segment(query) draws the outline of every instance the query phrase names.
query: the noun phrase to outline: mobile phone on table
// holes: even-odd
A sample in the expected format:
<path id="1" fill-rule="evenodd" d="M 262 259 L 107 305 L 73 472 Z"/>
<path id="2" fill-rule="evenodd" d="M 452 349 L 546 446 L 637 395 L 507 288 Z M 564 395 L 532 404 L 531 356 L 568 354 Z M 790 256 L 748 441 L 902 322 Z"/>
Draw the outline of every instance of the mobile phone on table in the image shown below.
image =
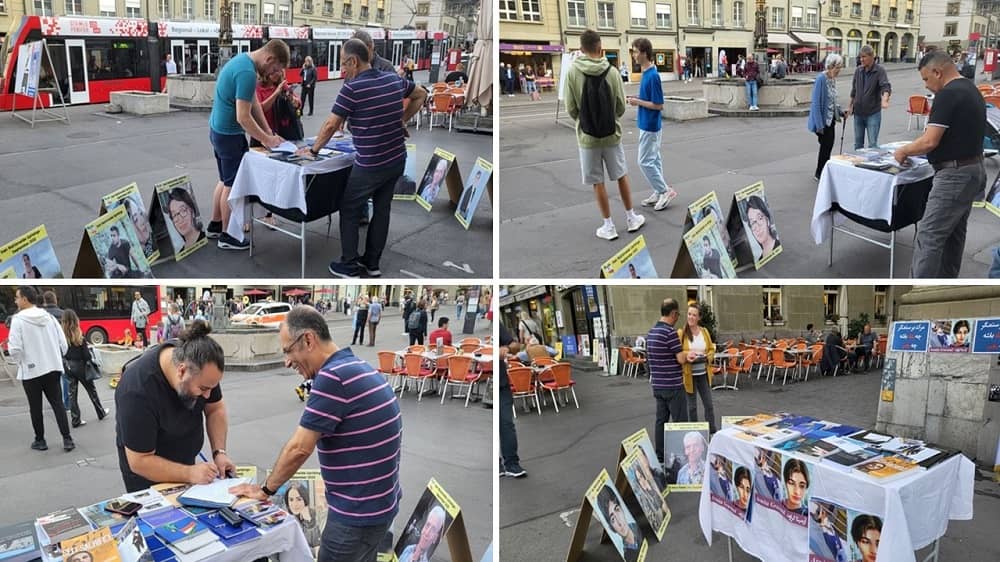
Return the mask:
<path id="1" fill-rule="evenodd" d="M 135 515 L 142 507 L 142 504 L 119 499 L 108 501 L 105 507 L 105 510 L 113 513 L 117 513 L 122 515 L 129 516 Z"/>

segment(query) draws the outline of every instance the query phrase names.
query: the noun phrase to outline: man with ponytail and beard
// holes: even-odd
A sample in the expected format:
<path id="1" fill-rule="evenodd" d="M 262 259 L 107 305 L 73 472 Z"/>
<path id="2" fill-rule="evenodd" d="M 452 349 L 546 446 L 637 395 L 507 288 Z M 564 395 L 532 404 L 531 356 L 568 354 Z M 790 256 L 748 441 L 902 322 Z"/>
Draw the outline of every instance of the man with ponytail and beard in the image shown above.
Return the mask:
<path id="1" fill-rule="evenodd" d="M 227 414 L 220 384 L 224 370 L 224 356 L 221 346 L 209 336 L 210 326 L 202 321 L 195 321 L 177 337 L 150 348 L 141 356 L 127 364 L 115 393 L 117 446 L 121 473 L 128 493 L 143 490 L 159 482 L 209 484 L 217 477 L 235 473 L 235 466 L 225 451 L 228 428 Z M 206 431 L 212 452 L 211 462 L 198 462 Z"/>

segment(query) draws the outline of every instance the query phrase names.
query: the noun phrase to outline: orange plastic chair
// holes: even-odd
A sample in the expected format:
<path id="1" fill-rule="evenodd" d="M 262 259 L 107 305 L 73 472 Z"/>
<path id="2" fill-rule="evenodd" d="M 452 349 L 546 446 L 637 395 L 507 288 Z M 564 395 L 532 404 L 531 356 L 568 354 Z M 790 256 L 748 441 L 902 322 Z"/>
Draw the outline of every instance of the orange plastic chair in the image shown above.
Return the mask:
<path id="1" fill-rule="evenodd" d="M 875 356 L 877 363 L 877 367 L 881 368 L 885 358 L 887 347 L 888 338 L 883 337 L 879 337 L 876 342 L 875 352 Z"/>
<path id="2" fill-rule="evenodd" d="M 432 102 L 429 128 L 433 131 L 434 119 L 435 115 L 445 114 L 449 116 L 449 123 L 448 130 L 451 131 L 454 112 L 455 108 L 454 101 L 454 97 L 446 92 L 436 92 L 432 94 Z"/>
<path id="3" fill-rule="evenodd" d="M 537 357 L 531 361 L 533 366 L 539 367 L 543 367 L 557 364 L 558 363 L 555 359 L 548 357 Z"/>
<path id="4" fill-rule="evenodd" d="M 434 376 L 436 371 L 425 367 L 422 355 L 415 353 L 407 353 L 404 358 L 405 379 L 400 388 L 400 397 L 405 390 L 407 383 L 411 380 L 415 383 L 419 382 L 418 402 L 421 400 L 427 380 Z"/>
<path id="5" fill-rule="evenodd" d="M 444 403 L 449 385 L 452 387 L 456 386 L 466 388 L 466 406 L 467 408 L 473 382 L 477 379 L 477 375 L 471 371 L 472 359 L 464 356 L 457 355 L 446 358 L 446 370 L 447 376 L 444 380 L 441 403 Z"/>
<path id="6" fill-rule="evenodd" d="M 525 365 L 519 361 L 517 360 L 508 360 L 507 365 L 508 363 L 508 368 L 518 368 L 525 367 Z"/>
<path id="7" fill-rule="evenodd" d="M 992 105 L 997 108 L 1000 108 L 1000 95 L 991 94 L 984 96 L 984 101 L 988 104 Z"/>
<path id="8" fill-rule="evenodd" d="M 422 353 L 426 351 L 426 347 L 423 345 L 411 345 L 406 348 L 408 353 Z"/>
<path id="9" fill-rule="evenodd" d="M 824 345 L 820 343 L 811 346 L 812 354 L 806 358 L 804 365 L 806 365 L 806 373 L 805 380 L 808 381 L 808 377 L 810 372 L 813 367 L 819 368 L 822 360 Z"/>
<path id="10" fill-rule="evenodd" d="M 784 386 L 787 381 L 788 369 L 796 367 L 796 362 L 792 361 L 786 360 L 785 355 L 785 350 L 782 348 L 777 348 L 773 350 L 771 355 L 773 368 L 772 371 L 771 383 L 773 384 L 778 369 L 784 369 L 783 384 Z"/>
<path id="11" fill-rule="evenodd" d="M 755 362 L 758 366 L 757 379 L 758 381 L 764 372 L 764 368 L 767 367 L 767 374 L 765 374 L 765 380 L 769 377 L 772 365 L 771 357 L 766 346 L 760 345 L 755 348 Z"/>
<path id="12" fill-rule="evenodd" d="M 620 360 L 623 366 L 623 376 L 632 376 L 632 373 L 635 367 L 634 354 L 630 348 L 626 346 L 622 346 L 620 349 Z"/>
<path id="13" fill-rule="evenodd" d="M 393 351 L 379 351 L 377 353 L 379 365 L 378 371 L 385 376 L 388 381 L 391 377 L 396 381 L 392 383 L 394 389 L 398 383 L 398 380 L 403 372 L 402 368 L 398 367 L 396 362 L 397 356 Z"/>
<path id="14" fill-rule="evenodd" d="M 523 367 L 513 368 L 508 370 L 508 375 L 512 396 L 515 399 L 520 398 L 524 399 L 533 398 L 535 402 L 535 406 L 540 417 L 541 415 L 541 409 L 537 389 L 532 383 L 532 373 L 530 368 Z M 514 406 L 514 416 L 516 419 L 516 406 Z"/>
<path id="15" fill-rule="evenodd" d="M 445 354 L 455 354 L 458 352 L 458 348 L 451 346 L 446 345 L 442 347 L 442 352 Z"/>
<path id="16" fill-rule="evenodd" d="M 930 109 L 930 104 L 928 99 L 922 95 L 911 95 L 908 99 L 907 112 L 909 115 L 907 131 L 911 130 L 911 124 L 914 117 L 917 119 L 917 126 L 920 127 L 920 119 L 929 115 Z"/>
<path id="17" fill-rule="evenodd" d="M 549 368 L 554 380 L 543 384 L 542 387 L 550 391 L 557 414 L 559 412 L 558 403 L 555 393 L 556 391 L 569 389 L 573 396 L 576 407 L 579 410 L 579 406 L 574 387 L 575 383 L 571 377 L 571 365 L 567 363 L 560 363 Z"/>
<path id="18" fill-rule="evenodd" d="M 476 342 L 466 342 L 460 343 L 459 347 L 460 347 L 463 353 L 473 353 L 482 346 L 478 341 Z"/>

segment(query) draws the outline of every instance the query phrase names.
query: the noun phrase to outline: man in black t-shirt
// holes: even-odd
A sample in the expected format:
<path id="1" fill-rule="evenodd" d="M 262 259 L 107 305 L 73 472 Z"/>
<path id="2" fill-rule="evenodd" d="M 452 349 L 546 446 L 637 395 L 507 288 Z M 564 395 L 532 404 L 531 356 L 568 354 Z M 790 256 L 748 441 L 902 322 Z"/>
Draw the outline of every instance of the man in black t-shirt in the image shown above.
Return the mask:
<path id="1" fill-rule="evenodd" d="M 985 131 L 985 103 L 974 84 L 961 76 L 947 54 L 940 50 L 929 53 L 920 61 L 919 70 L 927 88 L 936 94 L 925 133 L 913 142 L 898 149 L 894 156 L 901 164 L 910 156 L 926 154 L 935 171 L 932 187 L 923 216 L 917 225 L 917 235 L 910 272 L 914 278 L 955 278 L 959 275 L 972 202 L 984 192 L 986 179 L 983 158 L 983 139 Z"/>
<path id="2" fill-rule="evenodd" d="M 514 404 L 507 371 L 507 356 L 511 346 L 515 344 L 511 334 L 504 324 L 500 322 L 499 327 L 500 355 L 499 397 L 499 409 L 500 415 L 499 432 L 502 463 L 500 475 L 521 478 L 528 474 L 519 464 L 518 449 L 516 430 L 513 420 L 513 410 Z"/>
<path id="3" fill-rule="evenodd" d="M 224 367 L 224 356 L 220 345 L 208 336 L 210 329 L 206 323 L 197 320 L 180 337 L 151 348 L 141 356 L 127 365 L 115 393 L 116 413 L 116 442 L 121 472 L 127 492 L 139 491 L 161 482 L 208 484 L 218 476 L 235 472 L 235 466 L 225 451 L 228 422 L 220 384 Z M 214 462 L 197 463 L 207 429 Z"/>

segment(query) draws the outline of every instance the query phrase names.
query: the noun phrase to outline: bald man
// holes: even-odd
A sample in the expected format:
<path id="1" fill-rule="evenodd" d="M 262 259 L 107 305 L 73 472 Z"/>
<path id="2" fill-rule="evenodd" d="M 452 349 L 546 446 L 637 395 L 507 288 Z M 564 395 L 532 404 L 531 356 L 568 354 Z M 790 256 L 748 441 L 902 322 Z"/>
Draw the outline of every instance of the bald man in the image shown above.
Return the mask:
<path id="1" fill-rule="evenodd" d="M 894 158 L 902 164 L 908 156 L 925 155 L 935 170 L 932 187 L 923 216 L 917 225 L 917 236 L 912 260 L 911 273 L 914 278 L 955 278 L 959 275 L 972 201 L 985 191 L 986 179 L 983 157 L 983 139 L 985 132 L 985 103 L 972 81 L 962 77 L 946 52 L 939 50 L 926 54 L 917 67 L 926 87 L 936 95 L 925 131 L 917 140 L 898 149 Z"/>
<path id="2" fill-rule="evenodd" d="M 418 542 L 407 546 L 400 555 L 399 562 L 428 562 L 441 538 L 446 521 L 446 515 L 444 510 L 441 506 L 435 505 L 430 512 L 420 532 Z"/>

